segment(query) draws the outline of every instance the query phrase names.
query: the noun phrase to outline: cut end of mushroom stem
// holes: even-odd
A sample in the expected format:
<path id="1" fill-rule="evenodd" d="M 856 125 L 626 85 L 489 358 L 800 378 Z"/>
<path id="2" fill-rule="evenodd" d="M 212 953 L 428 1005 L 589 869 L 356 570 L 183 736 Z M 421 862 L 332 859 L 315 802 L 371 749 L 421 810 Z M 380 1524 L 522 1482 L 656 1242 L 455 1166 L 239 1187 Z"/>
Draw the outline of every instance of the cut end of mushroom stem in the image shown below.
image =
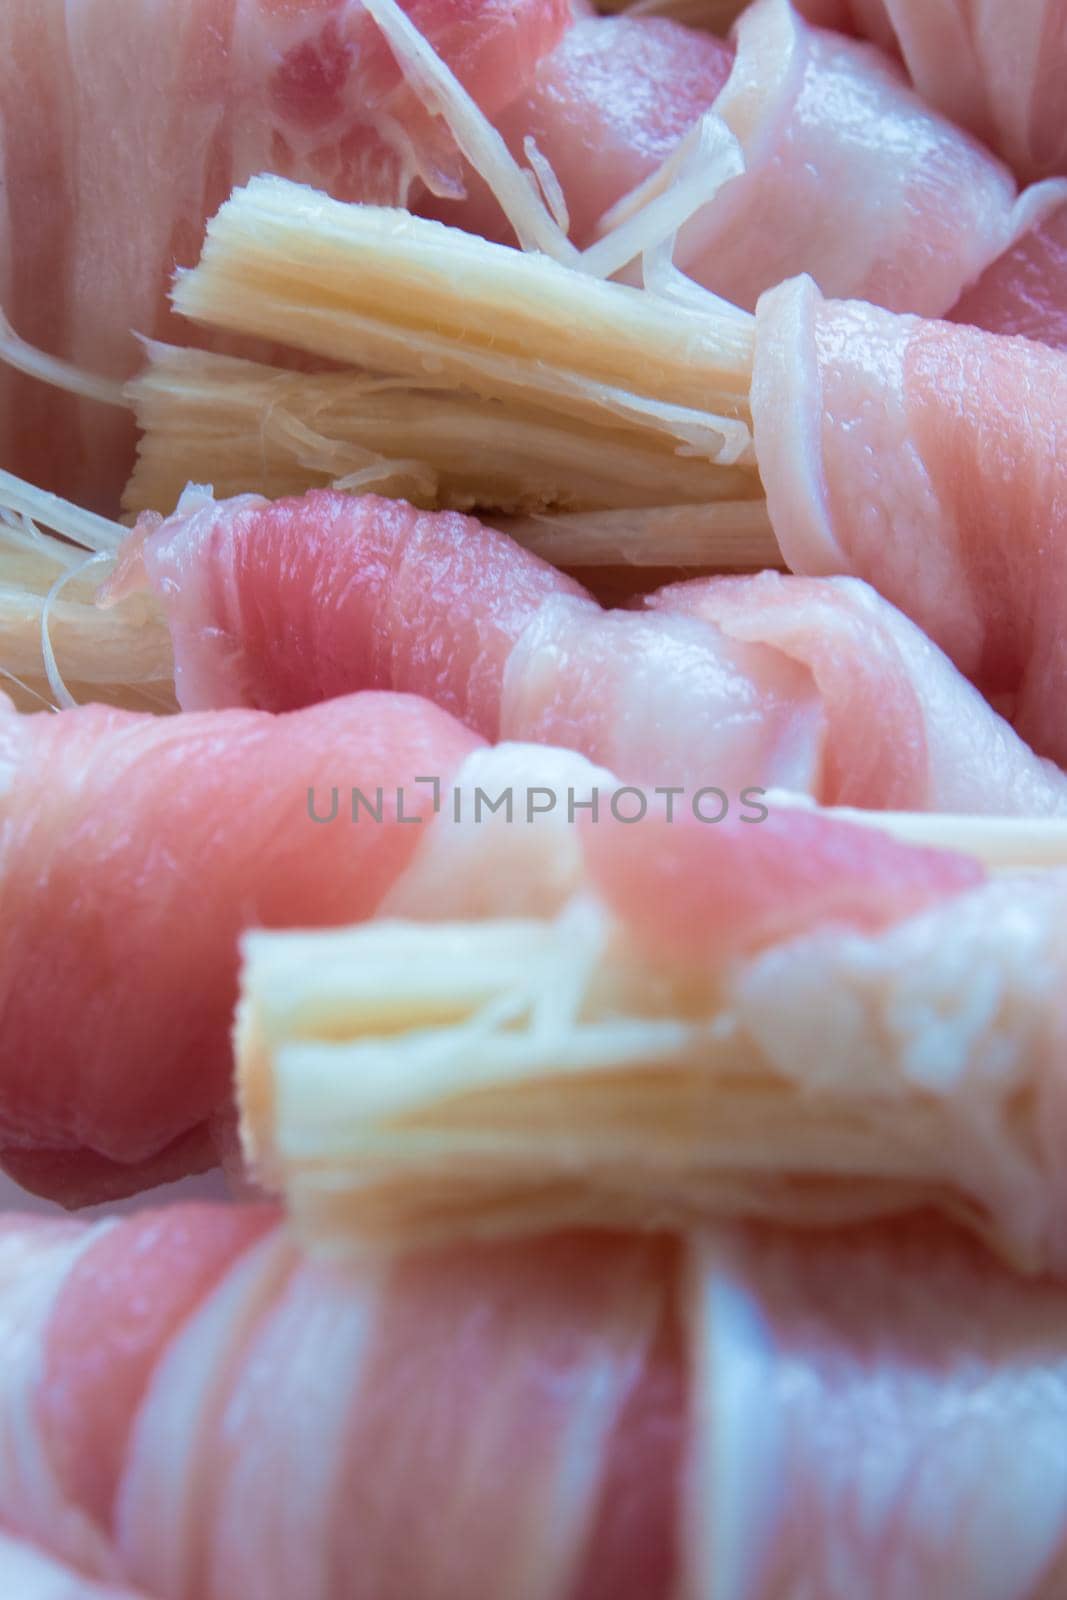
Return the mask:
<path id="1" fill-rule="evenodd" d="M 57 708 L 88 700 L 102 700 L 132 709 L 175 710 L 172 647 L 166 624 L 153 596 L 136 594 L 106 609 L 97 604 L 96 595 L 110 557 L 129 530 L 0 471 L 0 687 L 23 709 Z M 47 529 L 54 528 L 66 537 L 55 538 Z"/>
<path id="2" fill-rule="evenodd" d="M 651 962 L 601 901 L 581 891 L 554 917 L 452 922 L 381 920 L 343 931 L 258 933 L 246 937 L 236 1051 L 246 1156 L 265 1184 L 283 1194 L 295 1224 L 312 1247 L 336 1253 L 427 1244 L 449 1236 L 524 1233 L 564 1226 L 659 1227 L 732 1214 L 834 1224 L 930 1203 L 960 1217 L 1023 1265 L 1034 1265 L 1040 1248 L 1026 1205 L 1016 1218 L 1004 1198 L 1043 1181 L 1028 1172 L 1029 1133 L 1019 1131 L 994 1079 L 957 1097 L 947 1067 L 943 1084 L 911 1071 L 907 1041 L 895 1045 L 888 1017 L 882 1048 L 859 1063 L 829 1060 L 825 1018 L 803 983 L 783 998 L 790 1049 L 780 1058 L 763 1026 L 768 994 L 748 988 L 748 964 Z M 968 848 L 1001 869 L 1067 863 L 1067 823 L 1042 825 L 1039 853 L 1031 822 L 846 814 L 917 842 Z M 931 998 L 913 961 L 914 989 L 891 1002 L 920 1029 Z M 987 939 L 983 923 L 946 904 L 941 938 Z M 967 1009 L 952 987 L 971 969 L 956 951 L 944 1003 Z M 1019 1072 L 1035 1072 L 1046 1058 L 1036 1042 L 1020 1044 Z M 809 980 L 816 988 L 830 980 L 816 960 Z M 976 942 L 974 962 L 992 959 Z"/>

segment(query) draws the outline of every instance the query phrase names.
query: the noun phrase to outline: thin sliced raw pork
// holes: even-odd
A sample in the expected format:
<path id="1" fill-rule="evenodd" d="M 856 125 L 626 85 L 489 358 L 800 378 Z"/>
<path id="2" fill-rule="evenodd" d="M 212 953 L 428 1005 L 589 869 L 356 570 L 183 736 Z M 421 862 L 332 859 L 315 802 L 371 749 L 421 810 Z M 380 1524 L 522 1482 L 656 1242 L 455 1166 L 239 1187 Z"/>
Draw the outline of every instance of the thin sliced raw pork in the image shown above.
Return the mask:
<path id="1" fill-rule="evenodd" d="M 1067 73 L 1067 14 L 1060 0 L 1032 0 L 1020 7 L 997 0 L 798 0 L 798 9 L 833 26 L 847 25 L 901 55 L 916 89 L 927 102 L 981 139 L 1027 180 L 1067 172 L 1067 126 L 1063 115 L 1062 92 Z"/>
<path id="2" fill-rule="evenodd" d="M 681 582 L 646 600 L 643 610 L 604 611 L 574 583 L 503 535 L 456 513 L 422 513 L 401 502 L 313 491 L 298 500 L 270 502 L 250 496 L 219 504 L 192 491 L 171 519 L 145 518 L 124 549 L 113 593 L 149 584 L 161 602 L 174 640 L 177 693 L 185 709 L 245 705 L 278 712 L 368 687 L 423 694 L 491 740 L 512 739 L 572 747 L 631 781 L 654 784 L 714 782 L 733 791 L 755 784 L 805 789 L 826 804 L 1043 816 L 1067 810 L 1067 778 L 1031 753 L 918 629 L 864 585 L 850 580 L 808 580 L 774 574 Z"/>
<path id="3" fill-rule="evenodd" d="M 342 924 L 370 914 L 412 854 L 421 828 L 401 824 L 398 804 L 409 819 L 431 815 L 432 791 L 414 781 L 425 774 L 447 779 L 479 741 L 426 702 L 373 695 L 337 701 L 284 718 L 244 711 L 164 718 L 90 707 L 59 714 L 20 715 L 0 696 L 0 900 L 3 906 L 0 972 L 0 1147 L 4 1164 L 24 1185 L 75 1203 L 100 1199 L 197 1170 L 217 1159 L 212 1125 L 228 1115 L 231 1019 L 236 990 L 237 934 L 252 925 Z M 384 786 L 380 825 L 316 827 L 311 810 L 347 809 L 351 786 L 373 797 Z"/>
<path id="4" fill-rule="evenodd" d="M 892 309 L 941 316 L 956 302 L 962 291 L 1061 195 L 1060 189 L 1030 192 L 1017 200 L 1012 176 L 981 147 L 931 110 L 908 88 L 897 65 L 866 44 L 806 24 L 785 0 L 754 0 L 737 22 L 735 67 L 714 108 L 742 145 L 746 166 L 679 234 L 675 259 L 687 272 L 724 297 L 752 310 L 760 293 L 798 272 L 810 272 L 826 294 L 867 299 Z"/>
<path id="5" fill-rule="evenodd" d="M 1021 1283 L 938 1225 L 793 1239 L 765 1230 L 711 1232 L 686 1244 L 563 1236 L 509 1248 L 473 1247 L 343 1268 L 302 1257 L 268 1214 L 235 1225 L 231 1214 L 191 1206 L 103 1225 L 57 1229 L 5 1217 L 0 1257 L 4 1304 L 20 1315 L 0 1385 L 0 1497 L 11 1525 L 85 1571 L 174 1600 L 470 1600 L 677 1600 L 678 1594 L 768 1600 L 785 1593 L 853 1600 L 877 1579 L 886 1593 L 976 1600 L 1059 1600 L 1067 1564 L 1065 1292 L 1059 1287 Z M 141 1317 L 172 1266 L 166 1310 Z"/>
<path id="6" fill-rule="evenodd" d="M 88 1571 L 119 1573 L 156 1595 L 211 1600 L 254 1594 L 261 1600 L 434 1600 L 465 1596 L 669 1599 L 677 1579 L 679 1483 L 684 1464 L 683 1357 L 675 1314 L 676 1249 L 655 1241 L 549 1239 L 522 1250 L 463 1250 L 346 1273 L 301 1257 L 288 1234 L 265 1213 L 186 1206 L 95 1227 L 58 1230 L 11 1219 L 0 1240 L 3 1304 L 19 1319 L 0 1387 L 0 1438 L 19 1428 L 19 1450 L 0 1456 L 0 1502 L 14 1525 Z"/>
<path id="7" fill-rule="evenodd" d="M 637 208 L 663 164 L 681 158 L 683 140 L 702 115 L 711 110 L 740 145 L 745 171 L 731 178 L 678 234 L 674 259 L 692 278 L 738 305 L 753 309 L 762 291 L 799 272 L 811 272 L 826 293 L 867 298 L 891 308 L 938 316 L 1055 201 L 1045 190 L 1021 197 L 1007 168 L 912 92 L 899 65 L 862 41 L 812 26 L 784 0 L 755 0 L 741 15 L 729 45 L 664 18 L 638 16 L 582 19 L 541 62 L 532 85 L 497 120 L 514 154 L 522 161 L 530 138 L 558 176 L 577 243 L 584 244 Z M 493 239 L 511 238 L 496 206 L 475 183 L 469 201 L 437 203 L 435 214 Z"/>
<path id="8" fill-rule="evenodd" d="M 865 579 L 921 626 L 1002 711 L 1034 750 L 1067 764 L 1067 639 L 1062 624 L 1067 598 L 1067 355 L 1023 339 L 1002 337 L 950 323 L 894 315 L 862 303 L 824 301 L 808 278 L 772 290 L 760 303 L 752 399 L 756 443 L 772 521 L 786 560 L 794 570 L 811 574 L 852 573 Z"/>
<path id="9" fill-rule="evenodd" d="M 134 372 L 141 356 L 134 333 L 188 341 L 189 330 L 172 318 L 165 297 L 174 267 L 196 262 L 206 223 L 235 185 L 264 170 L 307 180 L 344 198 L 403 204 L 411 195 L 458 185 L 459 154 L 404 84 L 390 50 L 362 6 L 341 0 L 132 0 L 117 14 L 114 0 L 7 0 L 0 12 L 0 95 L 4 181 L 0 189 L 0 304 L 22 338 L 93 373 L 122 381 Z M 133 425 L 126 411 L 71 397 L 2 369 L 0 376 L 0 461 L 23 476 L 104 510 L 114 509 L 133 460 Z M 405 0 L 405 10 L 490 115 L 516 95 L 571 20 L 566 0 Z"/>
<path id="10" fill-rule="evenodd" d="M 1067 352 L 1067 202 L 1044 218 L 989 268 L 953 309 L 950 319 L 1007 335 L 1021 335 Z"/>

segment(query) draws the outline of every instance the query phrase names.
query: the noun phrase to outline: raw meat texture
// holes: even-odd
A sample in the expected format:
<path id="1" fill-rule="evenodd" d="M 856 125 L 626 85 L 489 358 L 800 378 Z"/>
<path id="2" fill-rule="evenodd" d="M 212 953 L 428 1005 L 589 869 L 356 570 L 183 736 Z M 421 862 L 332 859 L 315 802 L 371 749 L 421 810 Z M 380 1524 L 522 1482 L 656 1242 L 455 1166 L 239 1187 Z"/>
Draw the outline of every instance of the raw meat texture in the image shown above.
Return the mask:
<path id="1" fill-rule="evenodd" d="M 809 670 L 820 696 L 825 724 L 817 796 L 825 804 L 884 809 L 1031 816 L 1062 814 L 1067 806 L 1067 778 L 1053 762 L 1035 755 L 916 625 L 866 584 L 853 578 L 811 578 L 767 572 L 752 576 L 690 580 L 667 587 L 645 601 L 655 611 L 683 612 L 702 618 L 733 639 L 773 648 Z"/>
<path id="2" fill-rule="evenodd" d="M 426 695 L 487 738 L 529 740 L 576 749 L 627 779 L 652 784 L 783 785 L 807 789 L 824 803 L 883 808 L 1040 815 L 1067 810 L 1067 779 L 1049 762 L 1036 758 L 917 628 L 860 582 L 778 576 L 697 580 L 669 586 L 636 610 L 603 611 L 570 580 L 474 518 L 419 512 L 401 502 L 313 491 L 299 500 L 270 503 L 255 496 L 218 504 L 192 492 L 167 522 L 145 517 L 126 546 L 113 585 L 118 592 L 149 582 L 164 605 L 174 641 L 178 695 L 185 709 L 244 705 L 279 711 L 368 687 Z"/>
<path id="3" fill-rule="evenodd" d="M 1020 199 L 1008 170 L 910 91 L 899 65 L 860 41 L 812 27 L 783 0 L 755 0 L 739 18 L 733 47 L 662 18 L 627 17 L 581 20 L 541 63 L 533 87 L 497 120 L 515 155 L 524 160 L 524 138 L 531 135 L 559 177 L 578 244 L 588 243 L 598 219 L 660 166 L 701 114 L 713 106 L 740 143 L 747 166 L 679 234 L 674 258 L 695 280 L 749 310 L 763 290 L 803 270 L 811 273 L 827 293 L 867 298 L 894 309 L 940 315 L 1054 200 L 1043 192 Z M 511 237 L 485 187 L 473 183 L 467 202 L 437 202 L 433 214 L 495 239 Z"/>
<path id="4" fill-rule="evenodd" d="M 728 819 L 716 826 L 702 826 L 687 814 L 650 821 L 639 851 L 634 849 L 632 827 L 612 817 L 586 829 L 585 848 L 591 882 L 651 961 L 680 961 L 698 966 L 746 955 L 803 934 L 816 936 L 826 928 L 871 931 L 890 927 L 928 906 L 936 905 L 984 882 L 984 870 L 972 857 L 906 845 L 869 828 L 799 811 L 774 812 L 759 823 Z"/>
<path id="5" fill-rule="evenodd" d="M 795 9 L 813 25 L 850 34 L 857 34 L 877 44 L 888 54 L 896 53 L 896 40 L 892 26 L 885 13 L 884 0 L 794 0 Z"/>
<path id="6" fill-rule="evenodd" d="M 1026 180 L 1067 172 L 1067 128 L 1063 117 L 1062 92 L 1067 73 L 1067 13 L 1060 0 L 1037 0 L 1018 8 L 1000 0 L 835 0 L 803 0 L 798 8 L 809 14 L 837 9 L 830 25 L 851 24 L 859 32 L 900 53 L 916 89 L 926 101 L 995 150 Z"/>
<path id="7" fill-rule="evenodd" d="M 1067 1577 L 1067 1475 L 1058 1442 L 1067 1412 L 1067 1372 L 1061 1351 L 1064 1290 L 1031 1284 L 992 1269 L 981 1253 L 927 1223 L 800 1242 L 765 1232 L 709 1247 L 697 1283 L 705 1317 L 700 1391 L 710 1412 L 689 1494 L 695 1499 L 689 1522 L 702 1562 L 703 1592 L 766 1600 L 787 1594 L 842 1600 L 873 1593 L 893 1598 L 935 1594 L 950 1600 L 1055 1600 Z"/>
<path id="8" fill-rule="evenodd" d="M 9 1342 L 0 1397 L 0 1497 L 10 1526 L 88 1573 L 171 1600 L 458 1600 L 481 1594 L 512 1600 L 671 1600 L 680 1593 L 768 1600 L 785 1592 L 853 1600 L 877 1580 L 886 1596 L 934 1595 L 960 1600 L 1055 1600 L 1064 1587 L 1067 1534 L 1065 1291 L 1019 1281 L 936 1223 L 799 1238 L 756 1229 L 706 1233 L 688 1245 L 570 1236 L 341 1268 L 301 1257 L 281 1230 L 257 1219 L 247 1237 L 206 1207 L 84 1228 L 4 1221 L 0 1259 Z M 127 1324 L 141 1323 L 140 1276 L 154 1283 L 173 1257 L 186 1308 L 139 1331 L 137 1384 L 123 1372 Z M 106 1509 L 83 1500 L 98 1437 L 109 1449 Z M 111 1292 L 92 1306 L 97 1343 L 86 1344 L 79 1321 L 99 1258 Z M 92 1390 L 121 1396 L 107 1416 Z M 200 1246 L 210 1264 L 196 1282 Z"/>
<path id="9" fill-rule="evenodd" d="M 165 296 L 173 267 L 196 263 L 205 223 L 235 186 L 261 171 L 276 172 L 327 188 L 341 198 L 400 203 L 425 185 L 455 185 L 459 159 L 448 136 L 428 121 L 368 14 L 353 0 L 139 0 L 123 6 L 119 25 L 113 0 L 8 0 L 0 14 L 0 103 L 3 107 L 3 184 L 0 188 L 0 303 L 22 338 L 98 374 L 124 380 L 141 360 L 134 332 L 188 342 L 191 333 L 167 312 Z M 115 507 L 133 459 L 133 422 L 125 412 L 74 399 L 3 369 L 0 373 L 0 461 L 20 475 L 105 511 Z M 407 0 L 405 8 L 489 114 L 515 95 L 570 22 L 567 0 Z"/>
<path id="10" fill-rule="evenodd" d="M 954 324 L 897 316 L 857 303 L 823 301 L 810 280 L 796 280 L 765 296 L 760 305 L 753 391 L 755 438 L 771 516 L 786 562 L 798 572 L 860 575 L 915 620 L 1005 713 L 1028 744 L 1062 764 L 1067 763 L 1067 722 L 1063 714 L 1067 643 L 1061 623 L 1066 601 L 1062 549 L 1067 530 L 1067 356 L 1030 341 L 1004 338 Z"/>
<path id="11" fill-rule="evenodd" d="M 908 87 L 899 67 L 864 43 L 807 25 L 784 0 L 754 0 L 737 23 L 735 67 L 714 108 L 740 141 L 747 167 L 680 232 L 675 259 L 689 274 L 728 299 L 751 309 L 762 291 L 801 271 L 811 273 L 826 294 L 863 298 L 893 309 L 942 316 L 975 278 L 1054 202 L 1044 191 L 1018 199 L 1011 174 L 971 139 L 928 108 Z"/>
<path id="12" fill-rule="evenodd" d="M 624 17 L 579 19 L 551 53 L 542 58 L 530 87 L 494 120 L 516 158 L 526 163 L 525 139 L 532 138 L 558 178 L 567 204 L 571 238 L 583 248 L 593 240 L 595 225 L 605 212 L 659 168 L 701 114 L 709 108 L 728 77 L 733 53 L 725 42 L 661 17 Z M 419 208 L 491 239 L 514 243 L 509 226 L 485 185 L 468 173 L 468 196 L 463 202 L 433 201 Z"/>
<path id="13" fill-rule="evenodd" d="M 176 650 L 175 673 L 180 705 L 186 710 L 242 705 L 282 712 L 365 687 L 404 682 L 408 691 L 431 698 L 492 740 L 500 737 L 500 684 L 507 658 L 529 617 L 550 594 L 582 596 L 580 587 L 474 519 L 453 512 L 421 513 L 403 501 L 322 491 L 273 502 L 252 494 L 221 503 L 190 489 L 172 518 L 143 517 L 123 551 L 111 591 L 119 594 L 147 580 L 164 603 Z"/>
<path id="14" fill-rule="evenodd" d="M 232 1222 L 233 1213 L 191 1207 L 52 1237 L 11 1222 L 1 1257 L 5 1304 L 20 1310 L 23 1336 L 5 1364 L 0 1427 L 20 1426 L 21 1455 L 0 1461 L 0 1503 L 22 1533 L 47 1536 L 53 1549 L 91 1571 L 113 1570 L 158 1596 L 198 1600 L 254 1594 L 264 1600 L 416 1600 L 477 1595 L 668 1600 L 675 1579 L 677 1501 L 683 1439 L 681 1354 L 665 1292 L 674 1269 L 674 1248 L 651 1241 L 551 1239 L 526 1248 L 454 1252 L 347 1272 L 302 1259 L 283 1230 Z M 144 1315 L 142 1304 L 174 1263 L 167 1310 Z M 107 1464 L 86 1495 L 100 1448 Z M 95 1338 L 83 1337 L 87 1307 Z"/>
<path id="15" fill-rule="evenodd" d="M 1007 335 L 1021 335 L 1067 352 L 1067 202 L 1044 218 L 989 268 L 953 309 L 950 319 Z"/>
<path id="16" fill-rule="evenodd" d="M 74 1203 L 103 1198 L 176 1177 L 217 1160 L 211 1124 L 227 1115 L 238 932 L 252 925 L 343 924 L 369 915 L 413 853 L 420 828 L 399 825 L 397 785 L 403 785 L 406 816 L 429 815 L 433 795 L 416 777 L 448 777 L 479 741 L 426 702 L 370 695 L 326 704 L 285 718 L 245 711 L 161 719 L 92 706 L 55 715 L 20 716 L 0 697 L 0 892 L 4 912 L 0 928 L 0 1144 L 4 1164 L 22 1184 Z M 381 825 L 316 827 L 308 797 L 320 817 L 354 786 L 370 797 L 385 787 Z"/>
<path id="17" fill-rule="evenodd" d="M 763 781 L 801 788 L 810 783 L 819 729 L 818 705 L 809 679 L 781 655 L 724 639 L 699 621 L 605 612 L 575 584 L 492 529 L 454 513 L 420 513 L 402 503 L 314 490 L 298 501 L 241 501 L 193 507 L 158 527 L 144 522 L 116 578 L 118 592 L 137 582 L 142 568 L 168 608 L 175 644 L 179 697 L 183 705 L 250 703 L 278 708 L 361 687 L 390 687 L 428 696 L 491 739 L 520 740 L 571 747 L 631 780 L 656 784 L 708 779 L 738 788 Z"/>

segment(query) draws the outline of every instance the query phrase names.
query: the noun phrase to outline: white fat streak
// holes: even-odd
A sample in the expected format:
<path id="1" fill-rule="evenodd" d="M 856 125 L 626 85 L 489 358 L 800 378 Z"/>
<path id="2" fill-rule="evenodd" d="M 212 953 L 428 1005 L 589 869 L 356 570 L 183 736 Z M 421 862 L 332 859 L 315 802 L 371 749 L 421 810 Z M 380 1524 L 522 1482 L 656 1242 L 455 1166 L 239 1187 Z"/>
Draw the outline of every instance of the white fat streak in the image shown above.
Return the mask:
<path id="1" fill-rule="evenodd" d="M 442 814 L 420 839 L 414 858 L 380 905 L 379 916 L 424 920 L 474 916 L 543 917 L 557 913 L 584 880 L 585 866 L 580 836 L 570 819 L 570 801 L 587 801 L 596 789 L 608 795 L 618 787 L 618 778 L 574 750 L 505 741 L 478 749 L 467 756 L 440 797 Z M 530 792 L 547 786 L 556 800 L 554 808 L 526 822 Z M 509 823 L 506 811 L 489 811 L 489 805 L 507 791 L 513 795 L 516 825 Z M 460 796 L 460 822 L 455 821 L 455 794 Z"/>
<path id="2" fill-rule="evenodd" d="M 689 1241 L 688 1326 L 694 1398 L 691 1448 L 682 1503 L 681 1547 L 683 1554 L 682 1600 L 757 1600 L 764 1565 L 771 1548 L 784 1479 L 785 1431 L 775 1379 L 776 1359 L 772 1336 L 755 1300 L 730 1268 L 727 1235 L 708 1235 Z"/>
<path id="3" fill-rule="evenodd" d="M 22 339 L 14 330 L 4 312 L 0 308 L 0 360 L 27 376 L 85 399 L 93 400 L 122 409 L 133 409 L 122 383 L 88 373 L 73 364 L 40 351 Z"/>
<path id="4" fill-rule="evenodd" d="M 84 1513 L 72 1506 L 58 1480 L 43 1434 L 37 1407 L 44 1382 L 47 1332 L 58 1298 L 79 1260 L 113 1224 L 107 1221 L 90 1229 L 67 1223 L 27 1227 L 23 1233 L 14 1221 L 0 1243 L 0 1345 L 4 1353 L 0 1383 L 0 1499 L 5 1517 L 60 1556 L 100 1576 L 114 1576 L 117 1570 L 109 1541 Z"/>
<path id="5" fill-rule="evenodd" d="M 581 259 L 524 171 L 515 160 L 505 142 L 427 40 L 393 0 L 362 0 L 365 9 L 374 19 L 389 44 L 408 82 L 432 114 L 442 115 L 462 153 L 487 184 L 503 210 L 525 250 L 538 250 L 566 264 L 578 265 Z"/>
<path id="6" fill-rule="evenodd" d="M 0 1592 L 14 1600 L 94 1600 L 95 1596 L 102 1600 L 139 1600 L 133 1591 L 108 1584 L 105 1589 L 23 1541 L 0 1533 Z"/>
<path id="7" fill-rule="evenodd" d="M 210 1531 L 218 1508 L 211 1468 L 219 1469 L 220 1457 L 214 1432 L 251 1334 L 283 1284 L 295 1260 L 294 1248 L 278 1229 L 245 1252 L 194 1315 L 184 1325 L 157 1364 L 130 1435 L 122 1478 L 116 1498 L 115 1543 L 126 1572 L 151 1592 L 172 1596 L 202 1594 Z"/>
<path id="8" fill-rule="evenodd" d="M 220 1420 L 220 1434 L 239 1445 L 229 1456 L 224 1478 L 215 1485 L 216 1503 L 207 1593 L 216 1596 L 256 1596 L 256 1600 L 334 1600 L 337 1492 L 350 1436 L 353 1399 L 364 1379 L 383 1288 L 376 1273 L 339 1273 L 301 1263 L 250 1347 Z M 273 1463 L 288 1461 L 295 1467 L 281 1488 L 274 1477 Z"/>
<path id="9" fill-rule="evenodd" d="M 556 1470 L 546 1477 L 544 1514 L 530 1525 L 524 1560 L 510 1589 L 515 1600 L 548 1600 L 573 1591 L 577 1580 L 576 1569 L 589 1542 L 605 1474 L 612 1435 L 632 1386 L 642 1367 L 656 1329 L 659 1306 L 656 1291 L 646 1283 L 636 1285 L 612 1307 L 584 1364 L 581 1383 L 572 1387 Z M 544 1529 L 552 1529 L 553 1539 L 546 1543 Z"/>

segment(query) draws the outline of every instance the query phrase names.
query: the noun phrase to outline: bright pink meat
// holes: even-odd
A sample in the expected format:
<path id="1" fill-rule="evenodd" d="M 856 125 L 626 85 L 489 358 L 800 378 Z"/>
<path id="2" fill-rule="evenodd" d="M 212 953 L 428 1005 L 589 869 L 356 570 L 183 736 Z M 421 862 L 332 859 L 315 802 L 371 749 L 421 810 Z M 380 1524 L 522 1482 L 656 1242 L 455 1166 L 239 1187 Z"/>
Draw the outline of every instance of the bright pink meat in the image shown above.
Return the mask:
<path id="1" fill-rule="evenodd" d="M 635 848 L 635 828 L 610 817 L 586 827 L 584 845 L 592 879 L 643 948 L 656 958 L 666 950 L 697 964 L 745 954 L 826 925 L 865 931 L 887 927 L 911 914 L 982 883 L 985 872 L 972 857 L 900 844 L 887 834 L 804 811 L 776 811 L 756 822 L 730 818 L 716 825 L 702 823 L 688 807 L 641 825 L 640 848 Z"/>
<path id="2" fill-rule="evenodd" d="M 164 298 L 174 266 L 197 261 L 205 223 L 237 184 L 264 170 L 308 181 L 341 197 L 400 203 L 431 185 L 456 184 L 459 157 L 449 137 L 426 117 L 367 12 L 344 0 L 130 0 L 8 0 L 0 10 L 0 89 L 5 180 L 0 193 L 0 303 L 22 337 L 95 373 L 126 379 L 141 362 L 134 332 L 188 342 L 191 334 L 168 314 Z M 84 502 L 114 507 L 132 462 L 134 429 L 126 412 L 78 401 L 0 370 L 0 457 L 5 467 Z M 566 0 L 406 0 L 405 8 L 490 115 L 517 94 L 570 21 Z"/>
<path id="3" fill-rule="evenodd" d="M 364 688 L 404 685 L 407 692 L 425 695 L 491 739 L 500 737 L 500 684 L 509 653 L 532 612 L 551 594 L 581 596 L 585 591 L 545 563 L 526 555 L 503 536 L 458 513 L 420 513 L 405 502 L 313 490 L 303 497 L 272 502 L 253 495 L 218 504 L 191 496 L 168 521 L 146 516 L 126 548 L 115 586 L 120 591 L 147 578 L 168 607 L 180 704 L 187 710 L 244 704 L 279 712 Z"/>
<path id="4" fill-rule="evenodd" d="M 396 790 L 404 785 L 406 815 L 427 815 L 433 798 L 415 777 L 450 774 L 478 740 L 428 703 L 373 695 L 334 702 L 285 717 L 242 711 L 160 719 L 95 707 L 53 715 L 20 716 L 0 702 L 0 768 L 7 791 L 0 827 L 0 1147 L 5 1165 L 25 1184 L 80 1202 L 171 1178 L 211 1162 L 210 1124 L 227 1110 L 238 935 L 246 927 L 343 924 L 369 915 L 409 860 L 421 829 L 398 824 Z M 330 815 L 330 791 L 344 816 L 352 786 L 372 796 L 383 786 L 382 824 L 320 826 L 310 818 L 309 790 L 318 816 Z"/>
<path id="5" fill-rule="evenodd" d="M 470 517 L 420 513 L 401 503 L 314 491 L 297 502 L 247 499 L 178 516 L 135 537 L 120 586 L 136 582 L 140 561 L 168 609 L 175 643 L 179 693 L 183 705 L 257 704 L 276 709 L 359 687 L 392 688 L 427 695 L 491 739 L 527 740 L 575 749 L 630 779 L 654 783 L 685 782 L 692 775 L 736 787 L 763 781 L 802 786 L 809 778 L 819 712 L 810 681 L 783 656 L 726 639 L 697 620 L 605 611 L 556 570 Z"/>
<path id="6" fill-rule="evenodd" d="M 807 788 L 826 804 L 1038 815 L 1066 809 L 1067 778 L 1033 755 L 919 630 L 861 583 L 763 576 L 677 583 L 647 600 L 643 611 L 605 611 L 553 568 L 472 518 L 418 512 L 402 503 L 313 491 L 298 501 L 195 501 L 164 523 L 146 517 L 125 550 L 118 588 L 149 581 L 164 603 L 174 641 L 179 699 L 187 709 L 238 704 L 279 711 L 367 687 L 423 694 L 490 739 L 521 739 L 573 748 L 630 780 L 654 784 L 784 785 Z"/>
<path id="7" fill-rule="evenodd" d="M 88 1228 L 4 1221 L 0 1253 L 5 1344 L 0 1426 L 20 1447 L 0 1455 L 0 1499 L 8 1526 L 90 1575 L 189 1600 L 468 1600 L 476 1594 L 542 1600 L 672 1600 L 680 1593 L 856 1600 L 877 1573 L 886 1593 L 976 1600 L 1057 1600 L 1067 1565 L 1067 1472 L 1060 1440 L 1067 1421 L 1067 1298 L 1060 1287 L 1018 1280 L 937 1223 L 806 1237 L 755 1229 L 711 1232 L 687 1244 L 565 1237 L 345 1267 L 303 1260 L 283 1232 L 257 1216 L 243 1226 L 207 1207 Z M 181 1321 L 160 1317 L 138 1345 L 136 1384 L 123 1372 L 124 1324 L 143 1317 L 139 1279 L 154 1285 L 169 1260 L 190 1298 Z M 83 1493 L 97 1441 L 84 1409 L 104 1428 L 109 1460 L 107 1509 Z M 98 1263 L 111 1292 L 93 1310 L 94 1349 L 83 1335 L 86 1290 Z M 120 1396 L 108 1420 L 94 1390 Z"/>
<path id="8" fill-rule="evenodd" d="M 806 573 L 855 573 L 904 610 L 1009 717 L 1021 735 L 1038 751 L 1067 763 L 1067 726 L 1063 711 L 1067 647 L 1062 621 L 1067 600 L 1067 569 L 1062 556 L 1067 525 L 1067 356 L 1026 340 L 1004 338 L 953 324 L 892 315 L 858 303 L 823 301 L 809 280 L 797 280 L 767 295 L 760 304 L 753 396 L 756 445 L 774 526 L 789 566 Z"/>
<path id="9" fill-rule="evenodd" d="M 1062 204 L 1026 234 L 982 275 L 976 284 L 961 299 L 951 313 L 950 319 L 1007 335 L 1021 335 L 1067 352 L 1067 203 Z"/>

